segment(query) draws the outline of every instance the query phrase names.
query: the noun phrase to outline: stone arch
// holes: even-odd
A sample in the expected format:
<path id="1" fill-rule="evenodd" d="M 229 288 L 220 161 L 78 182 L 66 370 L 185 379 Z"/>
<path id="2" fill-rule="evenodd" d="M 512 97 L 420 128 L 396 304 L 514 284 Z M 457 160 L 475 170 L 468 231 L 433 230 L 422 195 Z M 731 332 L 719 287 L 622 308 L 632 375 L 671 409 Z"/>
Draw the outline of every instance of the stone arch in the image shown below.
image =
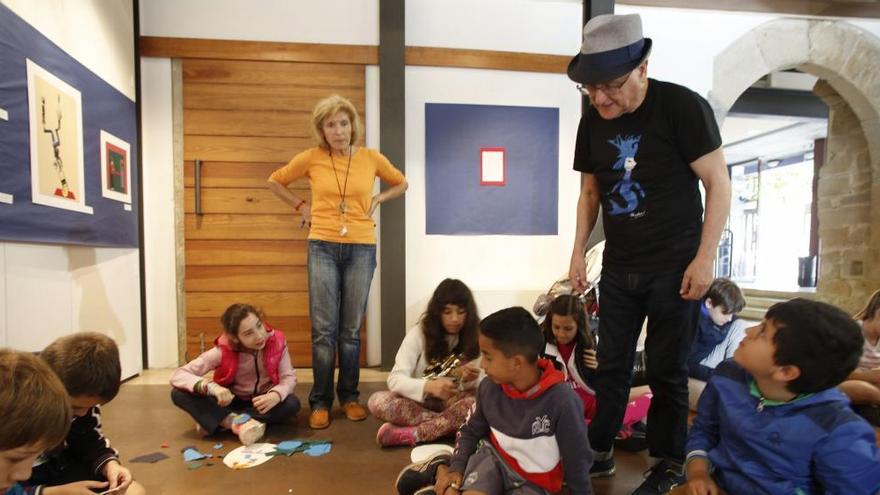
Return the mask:
<path id="1" fill-rule="evenodd" d="M 812 19 L 779 19 L 762 24 L 744 35 L 715 57 L 713 71 L 713 86 L 708 98 L 721 124 L 737 98 L 759 78 L 773 71 L 795 68 L 818 76 L 821 80 L 814 91 L 829 105 L 829 130 L 826 163 L 820 171 L 818 199 L 820 248 L 820 273 L 817 298 L 853 311 L 861 307 L 870 292 L 880 286 L 880 71 L 870 62 L 880 60 L 880 38 L 847 22 Z"/>

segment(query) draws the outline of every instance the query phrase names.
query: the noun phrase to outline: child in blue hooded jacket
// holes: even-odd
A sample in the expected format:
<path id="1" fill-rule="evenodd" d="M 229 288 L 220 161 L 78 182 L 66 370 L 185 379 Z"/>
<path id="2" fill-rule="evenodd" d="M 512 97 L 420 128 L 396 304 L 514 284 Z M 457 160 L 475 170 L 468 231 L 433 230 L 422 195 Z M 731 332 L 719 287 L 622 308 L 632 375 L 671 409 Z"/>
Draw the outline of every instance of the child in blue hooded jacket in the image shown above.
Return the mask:
<path id="1" fill-rule="evenodd" d="M 803 494 L 823 493 L 852 495 L 877 493 L 880 488 L 880 458 L 873 429 L 850 409 L 848 399 L 835 387 L 856 367 L 862 348 L 862 336 L 857 324 L 843 311 L 828 304 L 802 299 L 796 299 L 771 306 L 760 325 L 748 329 L 732 360 L 723 362 L 715 371 L 699 401 L 697 418 L 687 440 L 686 483 L 670 493 L 697 495 L 722 493 Z"/>

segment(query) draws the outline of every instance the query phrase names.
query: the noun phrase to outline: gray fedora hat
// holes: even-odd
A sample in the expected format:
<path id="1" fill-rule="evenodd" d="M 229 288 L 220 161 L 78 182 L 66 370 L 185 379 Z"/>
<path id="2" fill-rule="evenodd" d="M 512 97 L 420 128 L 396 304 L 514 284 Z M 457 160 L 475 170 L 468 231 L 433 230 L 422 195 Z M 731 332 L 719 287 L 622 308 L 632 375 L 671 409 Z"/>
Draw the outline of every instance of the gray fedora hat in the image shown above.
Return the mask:
<path id="1" fill-rule="evenodd" d="M 643 36 L 641 18 L 637 13 L 627 15 L 601 15 L 593 18 L 584 26 L 581 52 L 572 58 L 567 70 L 569 78 L 581 84 L 597 84 L 612 80 L 631 71 L 647 58 L 651 50 L 652 40 Z"/>

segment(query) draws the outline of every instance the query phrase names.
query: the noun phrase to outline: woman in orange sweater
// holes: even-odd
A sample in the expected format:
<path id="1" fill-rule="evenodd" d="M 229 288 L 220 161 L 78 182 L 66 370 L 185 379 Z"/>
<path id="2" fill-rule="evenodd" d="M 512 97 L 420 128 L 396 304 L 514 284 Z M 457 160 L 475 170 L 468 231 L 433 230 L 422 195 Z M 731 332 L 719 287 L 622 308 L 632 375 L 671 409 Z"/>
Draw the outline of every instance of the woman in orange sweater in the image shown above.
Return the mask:
<path id="1" fill-rule="evenodd" d="M 308 249 L 308 274 L 314 382 L 309 398 L 311 410 L 309 424 L 312 429 L 326 428 L 330 422 L 329 412 L 334 400 L 333 372 L 338 350 L 339 374 L 336 395 L 349 420 L 360 421 L 366 418 L 366 411 L 358 402 L 360 337 L 359 331 L 376 262 L 375 224 L 372 216 L 379 204 L 402 195 L 408 186 L 405 177 L 378 151 L 356 146 L 363 134 L 363 128 L 357 111 L 350 101 L 337 94 L 319 101 L 312 114 L 311 130 L 317 145 L 298 154 L 286 165 L 274 172 L 268 180 L 270 190 L 301 214 L 303 225 L 309 224 Z M 309 178 L 311 201 L 296 195 L 286 186 L 303 177 Z M 379 194 L 372 195 L 376 177 L 391 185 Z"/>

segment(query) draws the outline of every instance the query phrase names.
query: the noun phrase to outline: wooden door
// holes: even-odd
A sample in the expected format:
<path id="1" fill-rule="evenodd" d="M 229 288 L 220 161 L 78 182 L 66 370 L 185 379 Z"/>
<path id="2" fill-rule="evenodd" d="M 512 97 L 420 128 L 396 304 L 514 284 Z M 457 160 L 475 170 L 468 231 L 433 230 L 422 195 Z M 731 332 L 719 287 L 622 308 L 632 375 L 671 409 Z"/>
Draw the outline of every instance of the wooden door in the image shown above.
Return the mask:
<path id="1" fill-rule="evenodd" d="M 336 92 L 352 100 L 363 118 L 365 102 L 364 65 L 200 59 L 182 60 L 185 181 L 185 253 L 186 359 L 190 360 L 209 347 L 222 330 L 218 319 L 228 305 L 237 302 L 254 304 L 266 311 L 266 321 L 285 333 L 295 367 L 311 367 L 311 357 L 306 258 L 307 229 L 301 229 L 299 216 L 270 192 L 265 184 L 270 173 L 313 144 L 309 131 L 312 108 L 320 99 Z M 201 160 L 200 189 L 201 215 L 196 215 L 195 160 Z M 300 196 L 309 197 L 307 180 L 292 185 Z M 363 325 L 361 363 L 365 364 L 365 341 Z"/>

